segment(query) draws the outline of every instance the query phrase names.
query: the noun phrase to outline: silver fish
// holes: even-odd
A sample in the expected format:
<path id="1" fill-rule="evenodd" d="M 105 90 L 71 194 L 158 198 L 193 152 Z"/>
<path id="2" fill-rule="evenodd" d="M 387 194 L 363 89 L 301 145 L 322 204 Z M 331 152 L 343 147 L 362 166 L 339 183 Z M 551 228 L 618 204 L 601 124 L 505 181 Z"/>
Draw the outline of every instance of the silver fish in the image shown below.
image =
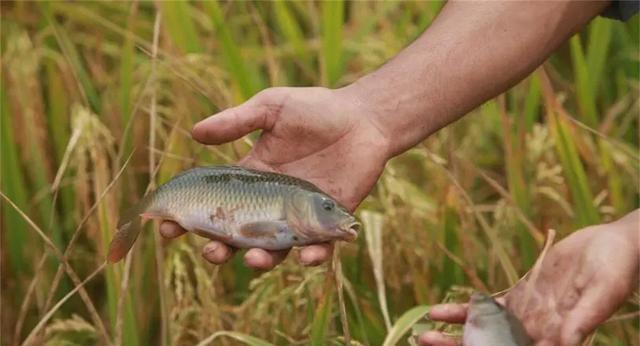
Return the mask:
<path id="1" fill-rule="evenodd" d="M 487 294 L 477 292 L 472 294 L 469 305 L 468 315 L 464 327 L 463 342 L 463 346 L 532 346 L 533 343 L 521 322 L 508 309 L 497 302 L 494 298 Z"/>
<path id="2" fill-rule="evenodd" d="M 218 240 L 235 247 L 242 248 L 256 247 L 271 250 L 280 250 L 315 243 L 337 240 L 353 241 L 356 237 L 359 224 L 353 215 L 328 195 L 309 182 L 286 175 L 248 169 L 235 166 L 213 166 L 190 169 L 178 175 L 146 196 L 121 218 L 107 257 L 109 261 L 116 262 L 122 259 L 133 245 L 141 229 L 142 219 L 154 218 L 174 221 L 187 230 L 208 238 Z"/>

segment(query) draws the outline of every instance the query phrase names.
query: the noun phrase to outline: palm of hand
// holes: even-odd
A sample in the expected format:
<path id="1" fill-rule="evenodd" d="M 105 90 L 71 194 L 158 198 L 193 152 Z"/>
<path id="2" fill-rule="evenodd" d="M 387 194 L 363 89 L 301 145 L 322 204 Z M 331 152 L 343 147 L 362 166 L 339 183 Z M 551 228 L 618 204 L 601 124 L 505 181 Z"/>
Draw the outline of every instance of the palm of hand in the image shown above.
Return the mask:
<path id="1" fill-rule="evenodd" d="M 505 305 L 520 319 L 537 346 L 560 345 L 564 346 L 576 345 L 615 312 L 637 285 L 639 266 L 637 236 L 630 236 L 629 230 L 637 232 L 639 211 L 635 211 L 624 218 L 613 223 L 589 227 L 575 232 L 552 247 L 541 263 L 537 280 L 529 277 L 519 283 L 504 297 L 498 300 Z M 465 304 L 442 304 L 431 309 L 429 316 L 432 320 L 453 323 L 465 323 L 467 308 Z M 434 331 L 422 334 L 419 339 L 422 345 L 458 346 L 458 342 Z"/>
<path id="2" fill-rule="evenodd" d="M 357 114 L 358 108 L 344 98 L 337 97 L 338 91 L 321 88 L 275 88 L 266 91 L 258 95 L 255 101 L 267 110 L 264 131 L 252 151 L 239 163 L 256 169 L 276 171 L 298 177 L 312 182 L 339 201 L 352 211 L 369 192 L 382 172 L 386 161 L 383 138 L 373 125 L 364 116 Z"/>
<path id="3" fill-rule="evenodd" d="M 624 300 L 634 287 L 633 275 L 636 271 L 637 255 L 628 240 L 607 229 L 608 224 L 587 228 L 570 236 L 554 246 L 543 261 L 540 270 L 540 275 L 535 282 L 524 281 L 519 284 L 505 297 L 507 306 L 520 318 L 531 337 L 536 341 L 536 345 L 574 345 L 608 318 Z"/>
<path id="4" fill-rule="evenodd" d="M 192 132 L 193 138 L 205 144 L 222 144 L 239 138 L 255 130 L 262 129 L 262 134 L 248 155 L 240 161 L 241 165 L 262 170 L 280 172 L 310 181 L 329 194 L 348 209 L 353 210 L 369 192 L 379 177 L 389 156 L 387 141 L 382 132 L 366 114 L 356 98 L 345 94 L 343 90 L 331 90 L 323 88 L 271 88 L 261 92 L 245 103 L 223 111 L 196 124 Z M 287 250 L 269 252 L 261 249 L 249 249 L 245 255 L 245 262 L 253 268 L 271 269 L 287 256 Z M 315 244 L 301 249 L 299 256 L 301 263 L 308 265 L 317 265 L 329 259 L 332 249 L 331 244 Z M 203 257 L 213 263 L 223 263 L 233 256 L 233 249 L 218 241 L 212 241 L 203 248 Z M 160 228 L 161 234 L 169 239 L 185 233 L 176 223 L 164 222 Z"/>

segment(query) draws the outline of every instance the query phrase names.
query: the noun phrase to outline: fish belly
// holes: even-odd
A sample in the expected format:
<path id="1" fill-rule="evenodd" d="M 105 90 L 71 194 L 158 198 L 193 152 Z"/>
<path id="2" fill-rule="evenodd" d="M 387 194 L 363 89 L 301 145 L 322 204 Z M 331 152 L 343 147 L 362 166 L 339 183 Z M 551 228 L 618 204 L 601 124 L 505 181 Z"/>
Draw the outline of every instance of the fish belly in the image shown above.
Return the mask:
<path id="1" fill-rule="evenodd" d="M 463 342 L 463 346 L 488 346 L 492 345 L 511 346 L 525 346 L 523 345 L 518 345 L 511 333 L 508 323 L 503 318 L 483 318 L 482 323 L 479 325 L 467 322 L 464 327 Z"/>
<path id="2" fill-rule="evenodd" d="M 504 335 L 494 330 L 484 330 L 475 328 L 471 328 L 469 331 L 467 326 L 465 328 L 463 339 L 463 346 L 491 346 L 495 345 L 506 346 L 518 346 L 514 340 L 508 335 Z"/>
<path id="3" fill-rule="evenodd" d="M 264 208 L 259 210 L 221 204 L 216 206 L 209 205 L 193 206 L 172 213 L 171 219 L 178 223 L 186 230 L 212 240 L 217 240 L 238 248 L 251 248 L 256 247 L 268 250 L 280 250 L 289 248 L 293 246 L 302 245 L 302 241 L 288 226 L 281 213 L 274 209 Z"/>

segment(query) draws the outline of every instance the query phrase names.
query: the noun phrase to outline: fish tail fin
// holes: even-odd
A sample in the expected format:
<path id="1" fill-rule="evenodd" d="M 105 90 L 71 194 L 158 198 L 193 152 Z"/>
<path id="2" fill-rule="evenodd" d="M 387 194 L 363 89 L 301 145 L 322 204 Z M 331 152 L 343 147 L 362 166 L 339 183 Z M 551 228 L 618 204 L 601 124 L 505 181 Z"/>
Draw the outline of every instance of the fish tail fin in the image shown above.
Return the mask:
<path id="1" fill-rule="evenodd" d="M 133 245 L 139 234 L 142 228 L 142 221 L 140 217 L 135 217 L 135 218 L 119 226 L 110 244 L 107 260 L 112 263 L 117 262 L 124 258 Z"/>
<path id="2" fill-rule="evenodd" d="M 147 196 L 137 205 L 135 207 L 124 213 L 120 220 L 115 234 L 111 242 L 107 256 L 107 260 L 112 263 L 120 261 L 129 252 L 142 229 L 142 219 L 139 215 L 146 210 L 151 199 Z"/>

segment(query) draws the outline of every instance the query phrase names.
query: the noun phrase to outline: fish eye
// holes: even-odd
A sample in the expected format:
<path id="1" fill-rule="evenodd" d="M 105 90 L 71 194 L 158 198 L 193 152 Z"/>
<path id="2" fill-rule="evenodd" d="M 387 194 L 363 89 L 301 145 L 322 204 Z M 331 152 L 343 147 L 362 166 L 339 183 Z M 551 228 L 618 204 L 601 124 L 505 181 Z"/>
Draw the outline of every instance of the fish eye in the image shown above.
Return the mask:
<path id="1" fill-rule="evenodd" d="M 324 210 L 329 211 L 334 210 L 332 209 L 336 206 L 335 205 L 332 201 L 328 200 L 324 200 L 322 203 L 322 206 Z"/>

